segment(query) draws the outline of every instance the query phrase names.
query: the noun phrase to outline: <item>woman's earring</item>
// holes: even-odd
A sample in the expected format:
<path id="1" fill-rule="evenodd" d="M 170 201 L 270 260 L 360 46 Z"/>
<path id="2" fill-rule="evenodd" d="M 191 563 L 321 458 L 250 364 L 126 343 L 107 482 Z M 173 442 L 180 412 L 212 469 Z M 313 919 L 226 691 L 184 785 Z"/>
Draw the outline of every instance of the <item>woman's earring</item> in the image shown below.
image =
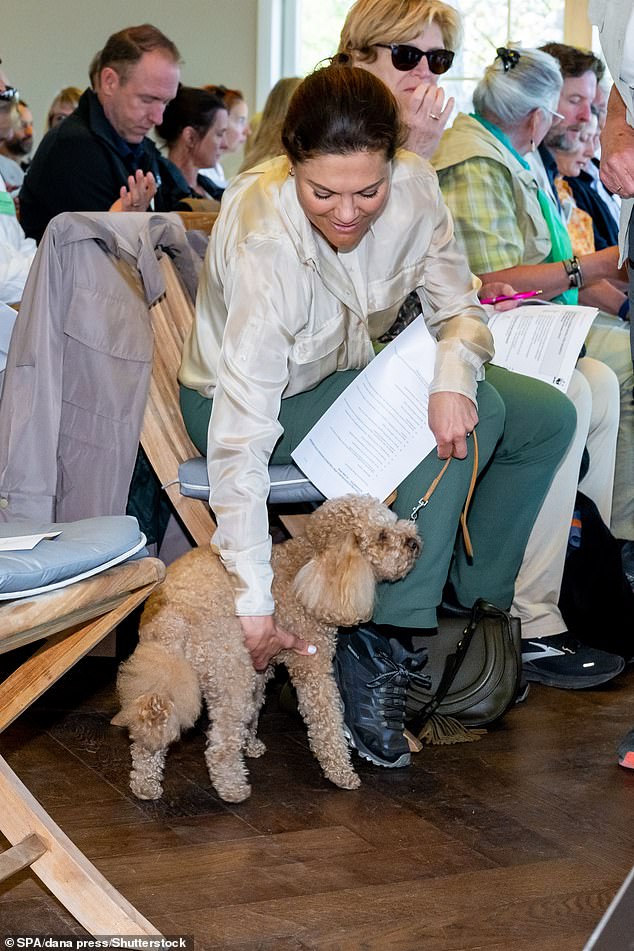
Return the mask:
<path id="1" fill-rule="evenodd" d="M 294 167 L 290 166 L 292 167 L 289 167 L 289 175 L 292 177 L 294 177 L 295 173 Z"/>
<path id="2" fill-rule="evenodd" d="M 531 137 L 530 144 L 530 150 L 531 152 L 535 152 L 537 147 L 535 142 Z"/>

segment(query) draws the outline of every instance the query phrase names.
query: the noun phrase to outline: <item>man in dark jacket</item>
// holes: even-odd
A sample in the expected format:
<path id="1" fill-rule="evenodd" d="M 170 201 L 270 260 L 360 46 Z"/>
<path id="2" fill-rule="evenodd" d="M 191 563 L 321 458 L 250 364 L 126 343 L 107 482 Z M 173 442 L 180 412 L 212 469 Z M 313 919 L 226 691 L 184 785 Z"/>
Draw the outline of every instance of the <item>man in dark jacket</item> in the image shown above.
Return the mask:
<path id="1" fill-rule="evenodd" d="M 49 220 L 63 211 L 147 210 L 152 200 L 157 211 L 171 210 L 179 199 L 189 195 L 189 190 L 178 170 L 162 156 L 146 136 L 152 127 L 161 122 L 165 106 L 176 94 L 180 76 L 180 55 L 175 45 L 155 27 L 147 24 L 125 29 L 109 38 L 100 55 L 97 89 L 84 92 L 75 112 L 64 122 L 47 133 L 34 157 L 21 190 L 21 222 L 27 236 L 40 240 Z"/>

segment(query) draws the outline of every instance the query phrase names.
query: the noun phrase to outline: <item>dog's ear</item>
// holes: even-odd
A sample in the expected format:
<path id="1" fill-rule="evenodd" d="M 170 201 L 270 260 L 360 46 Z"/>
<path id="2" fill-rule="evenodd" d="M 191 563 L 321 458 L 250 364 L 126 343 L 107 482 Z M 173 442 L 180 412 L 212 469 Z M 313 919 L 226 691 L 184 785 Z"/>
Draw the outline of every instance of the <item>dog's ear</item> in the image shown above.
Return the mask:
<path id="1" fill-rule="evenodd" d="M 337 544 L 327 548 L 317 554 L 299 570 L 293 584 L 298 600 L 312 616 L 321 621 L 342 626 L 350 626 L 370 619 L 374 608 L 375 579 L 372 567 L 360 552 L 355 535 L 351 532 L 342 540 L 337 538 Z"/>

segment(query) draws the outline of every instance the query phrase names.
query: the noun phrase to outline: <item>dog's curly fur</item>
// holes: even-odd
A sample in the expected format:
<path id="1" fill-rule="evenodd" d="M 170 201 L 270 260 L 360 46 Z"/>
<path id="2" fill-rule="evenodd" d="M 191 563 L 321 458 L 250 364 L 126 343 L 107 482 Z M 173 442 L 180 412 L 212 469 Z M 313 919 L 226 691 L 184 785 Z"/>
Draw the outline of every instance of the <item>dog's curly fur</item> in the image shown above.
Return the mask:
<path id="1" fill-rule="evenodd" d="M 256 735 L 258 717 L 271 667 L 265 674 L 256 674 L 243 642 L 240 624 L 234 613 L 233 581 L 211 548 L 195 548 L 169 566 L 165 582 L 148 600 L 141 621 L 138 648 L 120 668 L 117 685 L 122 710 L 111 721 L 130 730 L 132 759 L 131 790 L 141 799 L 159 799 L 167 747 L 198 719 L 204 696 L 211 722 L 205 756 L 210 778 L 222 800 L 240 802 L 251 794 L 243 756 L 261 756 L 266 749 Z M 307 725 L 310 745 L 327 778 L 342 788 L 356 788 L 360 781 L 352 766 L 343 730 L 343 710 L 332 670 L 337 628 L 367 621 L 372 615 L 376 582 L 397 580 L 409 572 L 421 547 L 414 523 L 399 519 L 386 506 L 369 497 L 347 496 L 326 502 L 307 519 L 305 534 L 273 547 L 274 595 L 279 625 L 318 647 L 317 653 L 310 657 L 283 650 L 273 661 L 285 664 L 297 692 L 299 709 Z"/>

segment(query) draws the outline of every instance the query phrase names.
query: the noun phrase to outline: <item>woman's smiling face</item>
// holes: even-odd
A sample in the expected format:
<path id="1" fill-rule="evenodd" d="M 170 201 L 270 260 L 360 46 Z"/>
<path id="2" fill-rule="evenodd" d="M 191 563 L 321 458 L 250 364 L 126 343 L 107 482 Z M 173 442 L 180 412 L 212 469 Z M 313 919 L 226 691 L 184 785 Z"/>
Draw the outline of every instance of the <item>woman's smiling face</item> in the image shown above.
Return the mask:
<path id="1" fill-rule="evenodd" d="M 345 251 L 355 248 L 381 213 L 387 201 L 390 187 L 391 165 L 382 151 L 357 151 L 344 154 L 324 154 L 294 165 L 296 192 L 301 207 L 311 223 L 336 250 Z"/>

